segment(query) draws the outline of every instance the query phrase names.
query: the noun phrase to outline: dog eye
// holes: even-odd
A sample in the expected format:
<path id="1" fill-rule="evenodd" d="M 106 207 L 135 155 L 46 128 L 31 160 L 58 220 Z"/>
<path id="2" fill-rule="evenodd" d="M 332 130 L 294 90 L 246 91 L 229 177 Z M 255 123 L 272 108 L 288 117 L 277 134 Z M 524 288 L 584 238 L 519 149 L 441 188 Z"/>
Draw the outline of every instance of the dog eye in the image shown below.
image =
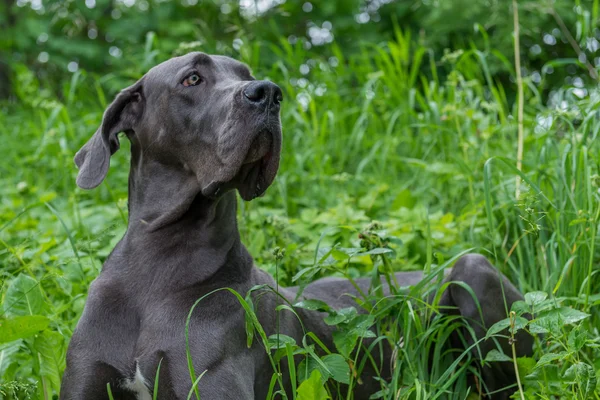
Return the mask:
<path id="1" fill-rule="evenodd" d="M 184 79 L 182 83 L 186 87 L 199 85 L 202 81 L 201 77 L 198 74 L 194 73 Z"/>

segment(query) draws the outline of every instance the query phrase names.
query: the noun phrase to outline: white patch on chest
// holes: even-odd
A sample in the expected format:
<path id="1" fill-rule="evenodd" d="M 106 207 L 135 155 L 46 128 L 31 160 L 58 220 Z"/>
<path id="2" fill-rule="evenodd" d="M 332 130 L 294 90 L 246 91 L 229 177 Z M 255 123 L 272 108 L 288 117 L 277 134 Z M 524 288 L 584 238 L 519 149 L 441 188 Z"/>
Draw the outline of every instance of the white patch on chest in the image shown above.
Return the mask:
<path id="1" fill-rule="evenodd" d="M 152 400 L 152 396 L 148 388 L 148 384 L 146 380 L 140 370 L 139 365 L 136 361 L 136 369 L 135 376 L 131 379 L 125 379 L 122 384 L 123 388 L 135 393 L 137 400 Z"/>

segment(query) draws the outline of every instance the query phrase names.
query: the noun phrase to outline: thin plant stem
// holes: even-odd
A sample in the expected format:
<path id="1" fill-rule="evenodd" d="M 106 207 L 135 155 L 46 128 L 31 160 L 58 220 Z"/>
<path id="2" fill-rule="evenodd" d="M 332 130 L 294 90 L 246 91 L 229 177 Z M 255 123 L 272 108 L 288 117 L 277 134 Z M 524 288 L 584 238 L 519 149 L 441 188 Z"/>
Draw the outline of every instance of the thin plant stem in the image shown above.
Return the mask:
<path id="1" fill-rule="evenodd" d="M 517 82 L 518 95 L 517 106 L 518 110 L 517 121 L 518 126 L 517 149 L 517 163 L 516 167 L 520 172 L 522 169 L 523 147 L 524 136 L 523 121 L 524 93 L 522 76 L 521 71 L 520 46 L 520 39 L 518 7 L 517 0 L 512 0 L 513 10 L 514 36 L 514 48 L 515 70 Z M 520 194 L 521 177 L 517 174 L 516 181 L 515 197 L 518 199 Z"/>
<path id="2" fill-rule="evenodd" d="M 514 311 L 511 311 L 509 315 L 510 317 L 510 343 L 512 350 L 512 356 L 517 384 L 521 400 L 525 400 L 524 394 L 522 386 L 520 379 L 515 345 L 516 341 L 514 337 L 515 328 L 516 314 Z"/>

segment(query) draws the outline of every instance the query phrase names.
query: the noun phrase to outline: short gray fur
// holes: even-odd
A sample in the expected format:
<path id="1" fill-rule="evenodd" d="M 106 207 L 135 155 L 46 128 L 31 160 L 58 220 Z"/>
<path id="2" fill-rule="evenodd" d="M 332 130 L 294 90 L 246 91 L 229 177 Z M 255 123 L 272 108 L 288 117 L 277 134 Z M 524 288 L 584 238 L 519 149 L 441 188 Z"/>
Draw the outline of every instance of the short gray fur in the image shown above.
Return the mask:
<path id="1" fill-rule="evenodd" d="M 155 67 L 132 86 L 122 91 L 105 112 L 100 128 L 74 158 L 80 170 L 76 183 L 87 190 L 98 186 L 107 175 L 111 155 L 120 148 L 117 134 L 123 131 L 131 142 L 131 165 L 129 179 L 129 220 L 127 232 L 107 259 L 99 276 L 91 285 L 86 305 L 69 346 L 60 398 L 66 400 L 107 400 L 107 382 L 116 400 L 137 398 L 123 383 L 133 379 L 138 365 L 151 393 L 160 359 L 159 399 L 186 399 L 192 383 L 187 363 L 184 330 L 187 314 L 196 300 L 216 288 L 229 287 L 243 294 L 256 285 L 276 286 L 272 277 L 254 266 L 252 258 L 241 242 L 236 220 L 236 189 L 246 201 L 263 194 L 275 177 L 278 167 L 282 140 L 279 115 L 281 90 L 270 82 L 254 80 L 246 66 L 227 57 L 193 53 L 167 61 Z M 264 399 L 273 373 L 259 339 L 247 349 L 244 311 L 232 294 L 220 291 L 202 301 L 193 314 L 190 327 L 190 346 L 196 373 L 206 372 L 198 386 L 202 399 Z M 469 284 L 480 302 L 486 327 L 506 317 L 503 290 L 508 304 L 523 298 L 516 288 L 480 255 L 462 256 L 445 279 Z M 334 308 L 357 306 L 348 294 L 356 294 L 356 289 L 345 279 L 325 278 L 308 285 L 302 296 L 324 300 Z M 474 321 L 482 321 L 471 296 L 459 285 L 451 285 L 442 296 L 441 305 L 456 307 L 454 312 Z M 514 370 L 509 362 L 483 369 L 485 384 L 492 391 L 515 383 Z M 323 323 L 323 313 L 297 309 L 307 329 L 317 334 L 331 350 L 333 328 Z M 275 296 L 265 295 L 256 305 L 259 318 L 268 335 L 275 332 Z M 280 332 L 301 341 L 302 329 L 290 312 L 280 314 Z M 379 388 L 367 369 L 355 393 L 355 399 L 366 399 Z M 396 273 L 400 286 L 413 285 L 421 280 L 421 272 Z M 532 339 L 520 335 L 517 344 L 519 356 L 531 353 Z M 182 84 L 194 72 L 203 79 L 197 87 Z M 282 295 L 294 301 L 298 288 L 279 289 Z M 486 332 L 480 323 L 471 324 L 479 338 Z M 389 372 L 390 349 L 386 349 L 383 362 Z M 493 398 L 506 400 L 511 390 L 497 393 Z M 369 290 L 369 280 L 357 280 L 362 290 Z M 492 348 L 492 343 L 484 342 L 482 355 Z"/>

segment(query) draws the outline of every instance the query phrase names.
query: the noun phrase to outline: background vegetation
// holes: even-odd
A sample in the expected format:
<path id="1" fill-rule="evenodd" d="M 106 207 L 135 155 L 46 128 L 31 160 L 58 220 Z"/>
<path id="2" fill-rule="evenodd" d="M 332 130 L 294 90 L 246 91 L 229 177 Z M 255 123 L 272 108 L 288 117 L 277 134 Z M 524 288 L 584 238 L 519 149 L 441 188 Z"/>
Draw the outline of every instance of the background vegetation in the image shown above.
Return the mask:
<path id="1" fill-rule="evenodd" d="M 546 334 L 536 344 L 534 357 L 515 360 L 523 382 L 516 398 L 600 398 L 596 383 L 600 370 L 598 248 L 596 243 L 600 213 L 598 74 L 600 40 L 598 0 L 519 0 L 521 70 L 514 69 L 513 6 L 506 0 L 334 0 L 313 3 L 291 0 L 117 1 L 7 0 L 0 4 L 0 160 L 0 399 L 53 398 L 58 394 L 68 340 L 83 308 L 88 287 L 126 227 L 127 145 L 114 158 L 108 180 L 97 189 L 88 193 L 76 188 L 73 155 L 98 126 L 104 109 L 115 94 L 161 60 L 193 50 L 230 55 L 251 65 L 256 75 L 276 81 L 286 93 L 283 110 L 284 152 L 278 179 L 265 197 L 239 206 L 242 237 L 260 267 L 276 274 L 283 285 L 304 283 L 324 275 L 362 276 L 379 271 L 420 269 L 432 276 L 465 251 L 476 250 L 491 259 L 527 295 L 527 302 L 516 306 L 513 327 Z M 379 338 L 404 339 L 391 382 L 384 382 L 374 398 L 465 398 L 478 392 L 466 384 L 481 363 L 468 354 L 443 351 L 444 338 L 461 321 L 440 318 L 419 300 L 428 289 L 423 285 L 390 299 L 367 320 L 331 311 L 331 320 L 341 332 L 336 348 L 318 363 L 314 342 L 290 344 L 290 348 L 307 356 L 298 378 L 298 398 L 323 398 L 336 394 L 340 383 L 352 383 L 350 367 L 360 370 L 360 357 L 352 354 L 369 327 Z M 523 172 L 517 172 L 518 106 L 524 107 Z M 517 317 L 528 310 L 536 318 L 525 327 Z M 486 362 L 514 361 L 499 354 L 489 354 Z M 524 98 L 518 99 L 517 76 L 523 77 Z M 427 358 L 433 351 L 437 368 L 429 369 Z M 389 315 L 400 317 L 400 324 L 385 323 Z M 490 335 L 509 325 L 508 320 L 490 331 Z M 319 396 L 306 397 L 310 385 Z"/>

